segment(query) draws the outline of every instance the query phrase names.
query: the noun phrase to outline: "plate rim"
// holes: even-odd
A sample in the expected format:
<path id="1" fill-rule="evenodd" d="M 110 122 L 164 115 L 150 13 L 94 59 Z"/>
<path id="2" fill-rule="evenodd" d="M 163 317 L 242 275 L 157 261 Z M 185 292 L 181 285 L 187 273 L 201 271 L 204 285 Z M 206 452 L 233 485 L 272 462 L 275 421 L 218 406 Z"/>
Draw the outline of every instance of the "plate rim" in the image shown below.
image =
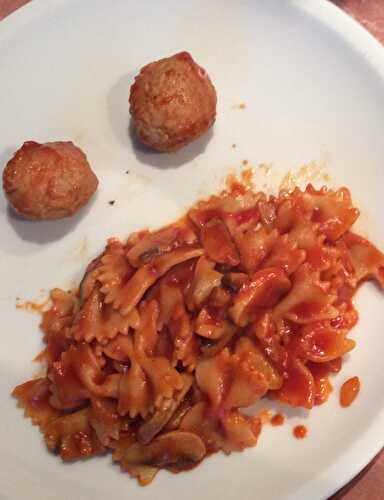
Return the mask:
<path id="1" fill-rule="evenodd" d="M 344 453 L 327 466 L 326 470 L 306 483 L 297 491 L 287 497 L 306 500 L 310 491 L 312 498 L 324 499 L 328 498 L 337 492 L 359 474 L 380 452 L 384 447 L 384 436 L 381 432 L 384 426 L 384 405 L 380 411 L 358 436 L 354 440 Z M 384 87 L 384 52 L 382 44 L 356 20 L 328 0 L 288 0 L 289 4 L 315 19 L 333 31 L 354 50 L 358 52 L 380 76 Z M 34 19 L 41 17 L 63 4 L 67 4 L 67 0 L 31 0 L 0 21 L 0 42 L 4 41 L 19 34 L 19 30 Z M 344 470 L 341 479 L 339 470 Z"/>

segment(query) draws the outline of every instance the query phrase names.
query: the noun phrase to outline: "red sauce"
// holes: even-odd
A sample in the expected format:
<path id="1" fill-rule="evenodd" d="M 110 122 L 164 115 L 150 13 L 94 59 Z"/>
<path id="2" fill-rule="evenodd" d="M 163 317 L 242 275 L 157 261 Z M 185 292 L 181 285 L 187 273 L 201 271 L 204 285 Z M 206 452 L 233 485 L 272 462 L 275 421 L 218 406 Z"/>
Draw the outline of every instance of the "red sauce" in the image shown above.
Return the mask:
<path id="1" fill-rule="evenodd" d="M 315 384 L 314 379 L 310 371 L 300 362 L 297 361 L 288 367 L 287 373 L 288 377 L 284 379 L 283 386 L 278 391 L 278 399 L 292 406 L 301 406 L 310 410 L 313 407 L 315 395 Z"/>
<path id="2" fill-rule="evenodd" d="M 244 210 L 238 213 L 234 214 L 233 215 L 234 218 L 237 224 L 241 225 L 250 221 L 253 219 L 258 220 L 259 218 L 259 211 L 257 207 L 252 207 L 252 208 Z"/>
<path id="3" fill-rule="evenodd" d="M 202 243 L 208 255 L 216 261 L 233 266 L 237 266 L 239 263 L 239 259 L 238 252 L 233 243 L 227 228 L 223 222 L 219 219 L 212 219 L 209 224 L 203 227 L 200 235 Z"/>
<path id="4" fill-rule="evenodd" d="M 226 178 L 225 182 L 227 187 L 226 191 L 232 195 L 230 196 L 244 195 L 249 189 L 252 185 L 252 180 L 253 174 L 252 169 L 247 169 L 241 173 L 241 180 L 238 179 L 235 174 L 229 174 Z"/>
<path id="5" fill-rule="evenodd" d="M 307 366 L 310 370 L 314 378 L 315 386 L 315 395 L 314 404 L 317 405 L 323 404 L 328 398 L 333 389 L 328 377 L 330 373 L 334 373 L 336 368 L 341 367 L 340 362 L 328 361 L 330 362 L 318 363 L 313 363 L 311 362 L 307 363 Z"/>
<path id="6" fill-rule="evenodd" d="M 342 358 L 340 357 L 337 358 L 327 362 L 327 364 L 329 368 L 330 373 L 337 373 L 341 370 L 342 364 Z"/>
<path id="7" fill-rule="evenodd" d="M 185 51 L 179 52 L 181 53 L 176 54 L 175 58 L 188 62 L 193 62 L 192 56 L 191 56 L 189 52 Z"/>
<path id="8" fill-rule="evenodd" d="M 205 225 L 208 221 L 214 218 L 219 218 L 219 220 L 222 216 L 222 212 L 218 209 L 213 208 L 211 209 L 206 209 L 198 214 L 198 220 L 201 225 Z"/>
<path id="9" fill-rule="evenodd" d="M 337 316 L 337 317 L 330 320 L 330 325 L 332 328 L 339 329 L 343 326 L 343 316 L 341 315 Z"/>
<path id="10" fill-rule="evenodd" d="M 349 407 L 353 402 L 359 393 L 360 389 L 360 379 L 356 376 L 347 380 L 342 386 L 340 392 L 340 403 L 342 407 Z"/>
<path id="11" fill-rule="evenodd" d="M 317 269 L 321 268 L 324 264 L 326 264 L 329 258 L 327 254 L 321 246 L 319 245 L 320 246 L 315 246 L 307 251 L 307 262 L 310 264 L 312 268 Z"/>
<path id="12" fill-rule="evenodd" d="M 302 425 L 297 425 L 299 426 L 294 427 L 293 432 L 294 437 L 297 439 L 303 439 L 307 436 L 308 432 L 307 428 L 306 427 Z"/>
<path id="13" fill-rule="evenodd" d="M 177 287 L 179 286 L 183 289 L 187 288 L 190 284 L 192 280 L 194 273 L 194 269 L 197 262 L 193 260 L 189 260 L 173 267 L 166 275 L 164 279 L 168 285 L 173 285 Z"/>
<path id="14" fill-rule="evenodd" d="M 204 323 L 210 326 L 215 326 L 219 327 L 222 325 L 222 321 L 216 317 L 215 316 L 214 311 L 208 310 L 207 311 L 207 315 L 205 319 L 204 318 Z"/>
<path id="15" fill-rule="evenodd" d="M 266 410 L 253 418 L 243 417 L 236 409 L 256 397 L 259 383 L 254 370 L 271 378 L 269 397 L 295 407 L 311 408 L 324 402 L 332 391 L 329 375 L 341 369 L 341 357 L 353 344 L 344 336 L 358 318 L 351 301 L 353 278 L 359 279 L 360 267 L 349 277 L 347 268 L 338 267 L 340 255 L 337 244 L 348 245 L 348 234 L 335 242 L 330 235 L 327 243 L 309 250 L 305 262 L 320 270 L 326 265 L 322 281 L 329 282 L 337 294 L 334 306 L 338 316 L 332 320 L 312 321 L 324 306 L 308 291 L 290 310 L 308 321 L 299 321 L 276 317 L 272 308 L 292 286 L 287 274 L 302 260 L 301 253 L 289 239 L 271 243 L 274 257 L 260 271 L 242 267 L 231 234 L 238 224 L 260 223 L 278 234 L 286 233 L 301 216 L 310 218 L 311 209 L 307 196 L 298 190 L 277 199 L 261 197 L 256 207 L 232 205 L 239 193 L 251 194 L 245 184 L 251 181 L 251 169 L 241 175 L 243 183 L 232 181 L 231 191 L 196 205 L 170 240 L 159 238 L 152 253 L 146 255 L 151 264 L 146 264 L 158 278 L 167 254 L 177 248 L 203 246 L 205 255 L 215 262 L 216 270 L 224 275 L 221 285 L 214 288 L 202 304 L 195 304 L 195 285 L 194 281 L 197 257 L 174 266 L 146 291 L 138 305 L 142 322 L 136 333 L 148 359 L 137 357 L 137 376 L 132 368 L 137 345 L 132 346 L 126 335 L 109 344 L 112 329 L 121 328 L 110 314 L 112 309 L 89 277 L 90 265 L 82 288 L 93 294 L 87 302 L 85 290 L 79 314 L 74 299 L 52 295 L 53 307 L 44 314 L 43 326 L 47 348 L 38 358 L 47 362 L 49 377 L 19 386 L 14 392 L 33 420 L 39 423 L 48 438 L 45 425 L 57 419 L 49 433 L 56 439 L 68 438 L 58 450 L 65 460 L 97 453 L 98 439 L 89 430 L 87 419 L 91 416 L 109 436 L 116 432 L 115 424 L 123 425 L 116 447 L 117 458 L 124 461 L 124 449 L 137 441 L 136 432 L 148 418 L 121 419 L 116 412 L 127 413 L 138 406 L 128 387 L 132 380 L 143 387 L 138 402 L 144 409 L 156 403 L 149 399 L 157 395 L 148 384 L 159 383 L 159 394 L 175 393 L 180 375 L 190 371 L 196 383 L 162 432 L 179 429 L 199 435 L 205 444 L 208 456 L 224 444 L 228 450 L 241 449 L 255 444 L 262 425 L 267 422 L 279 427 L 288 419 L 284 415 Z M 156 448 L 150 465 L 181 471 L 198 464 L 181 464 L 184 454 L 176 442 L 167 446 Z M 344 383 L 339 399 L 343 406 L 350 406 L 359 391 L 359 379 L 355 377 Z M 182 294 L 174 293 L 176 305 L 168 314 L 168 304 L 160 305 L 160 288 L 162 284 L 177 287 Z M 112 260 L 112 267 L 123 288 L 131 278 L 136 268 Z M 111 240 L 106 255 L 120 259 L 139 238 L 131 236 L 127 245 Z M 296 439 L 303 439 L 309 434 L 305 425 L 292 425 L 288 428 Z M 360 243 L 351 241 L 351 256 L 364 267 L 366 258 L 360 256 Z M 156 333 L 158 307 L 163 308 L 160 320 L 161 332 Z M 241 309 L 237 326 L 229 322 L 234 319 L 238 303 Z M 201 361 L 208 364 L 198 374 L 193 367 Z M 126 292 L 122 292 L 121 307 L 129 303 Z M 88 388 L 86 377 L 91 377 L 95 393 Z M 96 335 L 96 341 L 84 342 L 89 333 Z M 63 433 L 58 416 L 66 418 Z M 299 230 L 298 239 L 306 236 L 305 228 Z M 62 406 L 63 410 L 55 410 L 50 401 Z M 159 262 L 150 258 L 164 253 Z M 142 482 L 149 481 L 152 476 L 144 474 Z M 154 370 L 152 379 L 147 372 L 151 366 Z M 269 363 L 278 373 L 269 373 Z M 223 331 L 219 328 L 227 319 L 228 323 Z M 260 392 L 266 389 L 260 378 Z M 187 52 L 178 56 L 189 60 Z M 239 391 L 246 395 L 235 400 Z M 382 254 L 376 266 L 382 266 Z M 99 266 L 101 257 L 92 262 Z M 33 311 L 41 306 L 32 303 Z M 92 408 L 86 407 L 91 398 Z M 368 268 L 369 273 L 380 271 Z M 75 411 L 68 415 L 67 408 Z"/>
<path id="16" fill-rule="evenodd" d="M 308 318 L 312 316 L 320 313 L 323 307 L 324 306 L 317 304 L 319 303 L 311 302 L 302 302 L 292 309 L 291 312 L 296 315 L 301 317 Z"/>
<path id="17" fill-rule="evenodd" d="M 337 329 L 350 329 L 355 326 L 358 320 L 358 312 L 354 308 L 352 303 L 349 299 L 348 312 L 338 316 L 335 318 L 330 320 L 330 324 L 332 328 Z"/>
<path id="18" fill-rule="evenodd" d="M 253 289 L 254 291 L 251 302 L 246 309 L 251 313 L 254 309 L 256 313 L 260 307 L 270 307 L 276 304 L 281 296 L 289 289 L 290 283 L 285 274 L 282 270 L 276 267 L 272 267 L 270 268 L 265 268 L 254 273 L 249 284 L 249 288 Z M 248 293 L 246 289 L 243 292 Z"/>
<path id="19" fill-rule="evenodd" d="M 175 58 L 181 61 L 188 63 L 194 72 L 199 78 L 204 79 L 208 76 L 205 70 L 196 63 L 188 51 L 184 51 L 175 55 Z"/>
<path id="20" fill-rule="evenodd" d="M 275 414 L 271 419 L 271 425 L 274 426 L 279 426 L 283 425 L 284 421 L 285 421 L 285 417 L 283 415 L 279 414 Z"/>
<path id="21" fill-rule="evenodd" d="M 315 378 L 315 397 L 314 401 L 315 405 L 319 405 L 324 403 L 328 398 L 333 389 L 333 388 L 327 376 L 323 377 Z"/>

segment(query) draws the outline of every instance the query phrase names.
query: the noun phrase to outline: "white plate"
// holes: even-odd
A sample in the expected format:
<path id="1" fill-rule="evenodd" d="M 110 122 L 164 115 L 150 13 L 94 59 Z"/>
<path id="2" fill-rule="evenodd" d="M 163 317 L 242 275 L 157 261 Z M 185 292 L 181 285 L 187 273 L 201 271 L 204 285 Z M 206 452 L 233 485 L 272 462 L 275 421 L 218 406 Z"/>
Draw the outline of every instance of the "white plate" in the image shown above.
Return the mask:
<path id="1" fill-rule="evenodd" d="M 374 286 L 366 285 L 358 296 L 360 321 L 352 334 L 358 344 L 334 382 L 335 391 L 328 403 L 310 412 L 287 410 L 288 422 L 281 428 L 265 428 L 256 448 L 227 457 L 216 455 L 191 472 L 177 475 L 161 472 L 151 486 L 141 489 L 107 457 L 66 465 L 47 452 L 39 432 L 23 416 L 9 394 L 12 388 L 38 371 L 31 360 L 42 344 L 37 315 L 15 310 L 16 295 L 23 300 L 38 300 L 53 286 L 70 286 L 81 274 L 88 260 L 98 253 L 108 235 L 126 236 L 129 232 L 147 225 L 155 227 L 179 216 L 193 201 L 222 187 L 223 178 L 246 158 L 254 167 L 263 162 L 272 163 L 272 173 L 266 178 L 256 167 L 256 180 L 260 188 L 276 188 L 287 170 L 315 160 L 324 168 L 316 170 L 320 184 L 328 172 L 331 186 L 348 185 L 363 214 L 358 228 L 380 246 L 384 246 L 383 204 L 384 168 L 384 54 L 380 46 L 361 28 L 325 0 L 176 1 L 35 0 L 0 24 L 0 149 L 2 165 L 25 139 L 43 140 L 71 139 L 86 151 L 101 183 L 96 200 L 76 218 L 55 222 L 33 223 L 18 219 L 8 210 L 3 196 L 0 200 L 0 308 L 2 347 L 0 351 L 1 424 L 0 429 L 0 491 L 3 499 L 177 499 L 324 499 L 357 473 L 384 444 L 384 401 L 382 363 L 384 358 L 382 298 Z M 132 78 L 143 64 L 184 49 L 188 49 L 209 72 L 217 88 L 219 97 L 217 122 L 209 142 L 204 138 L 180 153 L 169 155 L 151 154 L 133 149 L 128 130 L 127 96 Z M 341 410 L 336 399 L 341 383 L 354 374 L 362 379 L 362 392 L 350 410 Z M 292 438 L 292 427 L 301 422 L 309 427 L 309 437 L 302 442 Z"/>

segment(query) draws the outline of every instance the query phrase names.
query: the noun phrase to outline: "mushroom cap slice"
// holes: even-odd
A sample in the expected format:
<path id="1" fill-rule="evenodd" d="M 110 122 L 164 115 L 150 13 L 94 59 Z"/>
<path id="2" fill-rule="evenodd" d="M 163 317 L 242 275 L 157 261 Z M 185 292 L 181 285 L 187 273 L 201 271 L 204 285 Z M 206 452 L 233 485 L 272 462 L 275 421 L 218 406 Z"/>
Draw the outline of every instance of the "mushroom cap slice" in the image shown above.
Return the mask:
<path id="1" fill-rule="evenodd" d="M 121 463 L 124 468 L 132 464 L 141 464 L 162 467 L 172 466 L 172 468 L 176 468 L 192 465 L 202 460 L 206 453 L 206 449 L 204 443 L 197 435 L 190 432 L 180 431 L 173 431 L 161 435 L 156 438 L 150 443 L 146 445 L 136 443 L 121 451 Z"/>
<path id="2" fill-rule="evenodd" d="M 153 416 L 142 424 L 138 432 L 138 438 L 141 443 L 148 444 L 162 429 L 168 422 L 175 412 L 189 390 L 192 384 L 193 378 L 190 374 L 182 374 L 184 385 L 171 404 L 165 411 L 156 411 Z"/>

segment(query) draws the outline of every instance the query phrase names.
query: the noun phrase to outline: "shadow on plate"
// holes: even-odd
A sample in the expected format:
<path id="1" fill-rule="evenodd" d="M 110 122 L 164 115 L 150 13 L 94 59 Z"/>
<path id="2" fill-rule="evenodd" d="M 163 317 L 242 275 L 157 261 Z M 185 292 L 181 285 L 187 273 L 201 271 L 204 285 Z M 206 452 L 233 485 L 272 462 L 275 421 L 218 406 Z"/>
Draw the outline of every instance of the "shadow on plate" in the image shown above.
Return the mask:
<path id="1" fill-rule="evenodd" d="M 12 158 L 16 151 L 21 145 L 21 144 L 18 146 L 13 147 L 15 148 L 6 148 L 0 155 L 0 171 L 3 172 L 3 170 L 5 167 L 8 161 Z"/>
<path id="2" fill-rule="evenodd" d="M 209 141 L 210 141 L 213 135 L 213 130 L 212 128 L 202 136 L 180 150 L 172 153 L 165 153 L 157 152 L 149 148 L 140 142 L 137 137 L 131 120 L 129 127 L 129 133 L 134 153 L 139 162 L 161 169 L 176 168 L 195 159 L 202 154 L 203 154 Z"/>
<path id="3" fill-rule="evenodd" d="M 139 72 L 135 71 L 124 75 L 115 83 L 109 92 L 107 98 L 108 115 L 112 130 L 115 136 L 124 147 L 131 147 L 129 131 L 129 97 L 130 87 L 134 80 L 134 76 Z"/>
<path id="4" fill-rule="evenodd" d="M 134 76 L 139 72 L 135 71 L 124 75 L 119 79 L 109 92 L 107 100 L 109 120 L 114 134 L 122 145 L 133 149 L 135 155 L 138 161 L 156 168 L 164 169 L 169 168 L 176 168 L 194 159 L 204 153 L 207 145 L 213 135 L 213 128 L 189 145 L 176 152 L 170 153 L 160 153 L 150 149 L 141 143 L 137 138 L 129 113 L 129 95 L 130 87 L 134 80 Z"/>

